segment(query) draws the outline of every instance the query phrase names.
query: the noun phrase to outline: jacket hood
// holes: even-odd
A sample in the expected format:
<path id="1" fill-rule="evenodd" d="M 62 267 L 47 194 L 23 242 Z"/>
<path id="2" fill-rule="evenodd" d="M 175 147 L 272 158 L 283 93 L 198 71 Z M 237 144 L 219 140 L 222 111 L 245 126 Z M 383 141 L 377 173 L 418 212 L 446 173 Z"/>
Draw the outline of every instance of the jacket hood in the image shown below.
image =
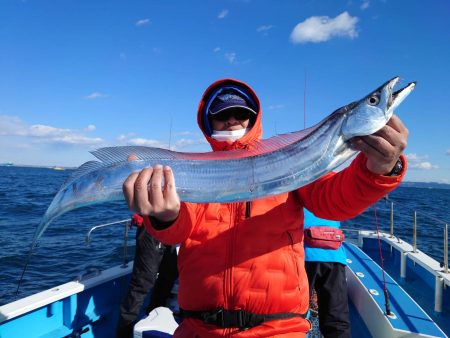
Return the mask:
<path id="1" fill-rule="evenodd" d="M 208 142 L 214 151 L 237 149 L 249 149 L 255 146 L 258 141 L 262 138 L 262 127 L 261 118 L 262 112 L 259 100 L 255 92 L 246 83 L 230 78 L 226 78 L 217 81 L 210 85 L 205 91 L 202 97 L 198 108 L 197 119 L 198 124 Z M 235 141 L 219 141 L 211 137 L 207 132 L 205 127 L 205 123 L 210 123 L 207 119 L 206 105 L 210 96 L 219 88 L 228 85 L 236 86 L 251 96 L 257 107 L 257 114 L 256 119 L 253 125 L 246 135 Z"/>

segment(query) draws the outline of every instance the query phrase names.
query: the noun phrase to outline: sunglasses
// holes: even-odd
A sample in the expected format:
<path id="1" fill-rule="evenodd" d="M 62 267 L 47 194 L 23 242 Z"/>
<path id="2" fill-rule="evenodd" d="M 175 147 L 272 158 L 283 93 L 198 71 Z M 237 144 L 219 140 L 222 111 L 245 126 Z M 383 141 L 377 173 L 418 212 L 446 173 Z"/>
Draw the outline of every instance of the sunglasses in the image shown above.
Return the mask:
<path id="1" fill-rule="evenodd" d="M 228 109 L 211 116 L 211 118 L 218 121 L 224 122 L 229 120 L 232 116 L 237 120 L 242 121 L 250 119 L 252 113 L 248 110 L 244 109 Z"/>

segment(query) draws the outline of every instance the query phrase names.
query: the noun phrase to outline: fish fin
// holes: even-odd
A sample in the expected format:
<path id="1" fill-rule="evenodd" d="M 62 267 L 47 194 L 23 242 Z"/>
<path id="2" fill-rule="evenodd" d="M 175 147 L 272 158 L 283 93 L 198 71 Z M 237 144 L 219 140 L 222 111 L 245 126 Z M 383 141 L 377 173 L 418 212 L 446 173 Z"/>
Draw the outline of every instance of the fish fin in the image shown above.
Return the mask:
<path id="1" fill-rule="evenodd" d="M 235 158 L 241 158 L 254 155 L 258 155 L 279 149 L 298 141 L 308 136 L 317 127 L 312 127 L 307 129 L 295 132 L 277 135 L 265 140 L 260 140 L 255 142 L 254 147 L 250 151 L 241 149 L 236 149 L 225 152 L 188 153 L 182 153 L 160 148 L 141 146 L 130 146 L 108 147 L 100 148 L 90 153 L 101 161 L 105 165 L 118 162 L 127 161 L 130 155 L 135 155 L 137 160 L 167 161 L 168 160 L 216 160 Z"/>
<path id="2" fill-rule="evenodd" d="M 168 159 L 172 159 L 177 158 L 174 152 L 167 149 L 157 148 L 153 147 L 139 146 L 121 146 L 119 147 L 108 147 L 100 148 L 94 151 L 91 151 L 91 154 L 104 163 L 107 164 L 124 161 L 127 161 L 129 156 L 132 155 L 136 156 L 137 160 L 149 160 Z"/>
<path id="3" fill-rule="evenodd" d="M 183 153 L 171 152 L 175 159 L 194 160 L 226 160 L 243 158 L 251 156 L 256 156 L 275 151 L 308 137 L 317 127 L 317 124 L 316 126 L 303 130 L 295 132 L 277 135 L 267 139 L 254 141 L 249 149 L 235 149 L 223 152 L 221 151 L 202 153 Z"/>
<path id="4" fill-rule="evenodd" d="M 60 189 L 62 189 L 67 186 L 69 185 L 77 179 L 87 173 L 93 171 L 102 167 L 104 167 L 104 164 L 98 161 L 88 161 L 75 170 L 66 180 Z"/>

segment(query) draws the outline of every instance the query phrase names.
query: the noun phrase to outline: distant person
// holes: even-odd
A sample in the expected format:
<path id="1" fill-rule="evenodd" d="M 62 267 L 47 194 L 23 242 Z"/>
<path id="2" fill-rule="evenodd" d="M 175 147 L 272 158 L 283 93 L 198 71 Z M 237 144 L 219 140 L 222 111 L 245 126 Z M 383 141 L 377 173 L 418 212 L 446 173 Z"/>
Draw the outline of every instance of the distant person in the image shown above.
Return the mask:
<path id="1" fill-rule="evenodd" d="M 342 245 L 337 249 L 313 247 L 308 246 L 305 239 L 305 267 L 308 278 L 311 298 L 315 289 L 317 295 L 319 326 L 321 333 L 324 338 L 351 338 L 351 333 L 348 303 L 347 285 L 345 267 L 347 264 L 345 251 Z M 340 222 L 323 219 L 316 217 L 306 209 L 304 209 L 304 229 L 320 226 L 325 226 L 338 229 L 340 226 Z"/>
<path id="2" fill-rule="evenodd" d="M 181 202 L 176 192 L 175 178 L 170 167 L 158 165 L 129 175 L 123 185 L 124 195 L 129 208 L 143 215 L 146 229 L 162 242 L 170 244 L 181 243 L 178 260 L 179 274 L 178 302 L 183 320 L 175 332 L 175 337 L 304 337 L 311 325 L 305 317 L 309 306 L 308 282 L 304 265 L 303 236 L 299 230 L 303 222 L 303 206 L 320 217 L 339 220 L 354 217 L 399 185 L 405 172 L 406 160 L 401 154 L 407 142 L 408 131 L 395 114 L 385 126 L 375 134 L 352 139 L 352 146 L 361 152 L 348 167 L 337 173 L 332 172 L 307 185 L 291 192 L 247 202 L 198 204 Z M 254 148 L 262 137 L 261 110 L 258 98 L 252 89 L 244 83 L 233 79 L 222 79 L 209 86 L 201 99 L 197 116 L 198 125 L 215 152 Z M 392 171 L 398 165 L 398 170 Z"/>

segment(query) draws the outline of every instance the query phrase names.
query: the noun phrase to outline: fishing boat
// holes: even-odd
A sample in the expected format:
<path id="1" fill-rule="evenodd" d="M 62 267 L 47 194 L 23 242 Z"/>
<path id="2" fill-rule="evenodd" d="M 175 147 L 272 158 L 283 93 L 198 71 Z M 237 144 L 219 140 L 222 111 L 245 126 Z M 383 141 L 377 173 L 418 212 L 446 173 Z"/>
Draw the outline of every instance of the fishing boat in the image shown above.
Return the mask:
<path id="1" fill-rule="evenodd" d="M 416 211 L 413 212 L 412 241 L 409 242 L 397 235 L 394 226 L 394 202 L 387 198 L 381 202 L 390 211 L 390 230 L 386 232 L 375 231 L 371 225 L 360 224 L 359 230 L 343 228 L 346 234 L 345 248 L 347 255 L 347 276 L 351 324 L 353 337 L 393 338 L 400 337 L 447 337 L 450 331 L 449 297 L 450 273 L 448 267 L 448 225 L 438 219 L 435 224 L 442 223 L 443 239 L 442 263 L 428 255 L 417 247 Z M 132 263 L 127 262 L 127 246 L 128 230 L 124 231 L 124 263 L 105 270 L 91 269 L 80 274 L 77 279 L 4 305 L 0 307 L 0 338 L 18 337 L 40 338 L 67 337 L 114 337 L 120 303 L 126 292 L 132 269 Z M 134 337 L 170 337 L 178 325 L 173 315 L 176 310 L 176 301 L 170 306 L 157 308 L 149 314 L 143 314 L 141 319 L 134 327 Z M 115 222 L 97 225 L 91 228 L 86 237 L 89 244 L 94 232 L 108 226 L 122 225 L 128 229 L 129 219 Z M 308 334 L 309 338 L 321 337 L 317 324 L 317 314 L 313 307 L 308 314 L 314 328 Z M 173 289 L 174 299 L 176 299 L 176 289 Z"/>

